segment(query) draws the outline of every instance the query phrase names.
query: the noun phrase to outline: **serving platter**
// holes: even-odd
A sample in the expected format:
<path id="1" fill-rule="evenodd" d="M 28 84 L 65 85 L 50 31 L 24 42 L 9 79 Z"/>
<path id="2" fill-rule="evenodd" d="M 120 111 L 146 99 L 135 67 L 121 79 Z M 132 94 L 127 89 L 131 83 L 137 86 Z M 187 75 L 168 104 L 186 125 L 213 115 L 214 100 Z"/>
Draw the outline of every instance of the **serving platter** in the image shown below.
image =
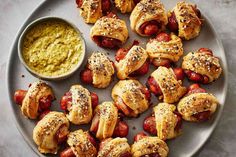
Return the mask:
<path id="1" fill-rule="evenodd" d="M 17 35 L 15 41 L 12 46 L 9 59 L 7 73 L 7 80 L 8 92 L 13 115 L 15 118 L 17 127 L 20 132 L 29 145 L 35 152 L 38 156 L 45 156 L 38 152 L 37 147 L 34 143 L 32 137 L 32 131 L 37 121 L 27 119 L 21 114 L 20 109 L 13 101 L 12 97 L 16 89 L 27 89 L 29 84 L 39 79 L 29 73 L 20 62 L 17 53 L 17 47 L 19 36 L 27 25 L 34 20 L 42 17 L 49 16 L 60 17 L 69 21 L 77 27 L 81 31 L 86 43 L 86 55 L 82 66 L 77 72 L 67 79 L 60 81 L 46 81 L 53 89 L 56 96 L 57 100 L 53 102 L 52 110 L 62 111 L 59 104 L 60 99 L 66 91 L 68 91 L 71 85 L 76 84 L 80 84 L 79 74 L 86 62 L 92 51 L 100 51 L 107 52 L 113 61 L 114 59 L 115 51 L 98 47 L 91 39 L 89 35 L 89 32 L 92 25 L 85 24 L 79 14 L 79 9 L 77 8 L 74 0 L 51 0 L 42 2 L 32 13 L 23 25 Z M 223 71 L 223 73 L 219 79 L 212 84 L 202 86 L 208 91 L 214 94 L 218 99 L 220 103 L 217 112 L 210 121 L 202 123 L 192 123 L 184 122 L 183 127 L 183 134 L 175 139 L 167 141 L 167 143 L 170 149 L 169 157 L 178 157 L 193 156 L 203 145 L 209 137 L 214 129 L 219 119 L 223 109 L 227 91 L 227 72 L 228 74 L 227 64 L 223 47 L 211 23 L 207 18 L 205 13 L 201 11 L 205 20 L 199 37 L 189 41 L 184 41 L 184 50 L 185 54 L 191 51 L 197 50 L 198 48 L 205 47 L 212 49 L 215 55 L 220 58 Z M 143 130 L 142 125 L 144 118 L 148 116 L 152 110 L 151 106 L 149 110 L 142 114 L 137 118 L 126 118 L 125 120 L 129 126 L 129 133 L 128 138 L 130 145 L 133 141 L 134 135 Z M 98 94 L 99 98 L 99 102 L 107 101 L 111 100 L 111 89 L 119 79 L 115 78 L 111 85 L 105 89 L 97 89 L 87 85 L 83 86 Z M 140 37 L 129 29 L 129 14 L 118 14 L 120 18 L 125 20 L 129 30 L 129 38 L 125 45 L 131 45 L 134 39 L 139 40 L 141 44 L 145 49 L 146 42 L 149 38 Z M 166 10 L 171 10 L 177 2 L 177 0 L 165 0 L 164 3 Z M 144 84 L 151 72 L 153 72 L 155 68 L 151 67 L 148 74 L 137 79 Z M 72 125 L 71 130 L 75 130 L 81 128 L 88 130 L 89 125 L 78 126 Z M 158 103 L 157 97 L 152 96 L 152 102 L 154 105 Z M 189 82 L 186 78 L 184 81 L 184 85 L 188 86 Z"/>

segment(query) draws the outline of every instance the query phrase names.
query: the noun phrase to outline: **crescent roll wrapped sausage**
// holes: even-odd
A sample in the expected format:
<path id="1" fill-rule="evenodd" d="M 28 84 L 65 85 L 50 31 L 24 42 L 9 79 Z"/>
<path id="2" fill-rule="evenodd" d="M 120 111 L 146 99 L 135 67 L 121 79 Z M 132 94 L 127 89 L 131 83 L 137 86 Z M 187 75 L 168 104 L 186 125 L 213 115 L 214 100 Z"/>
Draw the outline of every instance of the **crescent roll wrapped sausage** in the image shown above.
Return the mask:
<path id="1" fill-rule="evenodd" d="M 44 82 L 40 81 L 38 81 L 33 83 L 32 83 L 29 88 L 28 91 L 24 90 L 16 90 L 14 94 L 14 100 L 17 104 L 21 105 L 21 110 L 23 115 L 30 119 L 35 119 L 42 113 L 49 110 L 52 103 L 51 102 L 55 99 L 54 94 L 50 86 Z"/>
<path id="2" fill-rule="evenodd" d="M 69 122 L 65 115 L 63 113 L 52 111 L 54 112 L 49 112 L 48 114 L 44 116 L 44 118 L 39 121 L 33 130 L 33 138 L 34 142 L 38 145 L 38 149 L 40 153 L 45 153 L 45 154 L 49 153 L 56 154 L 58 149 L 58 145 L 66 140 L 66 138 L 69 132 L 68 130 L 69 126 Z"/>
<path id="3" fill-rule="evenodd" d="M 96 106 L 98 103 L 97 95 L 94 93 L 90 93 L 87 89 L 80 85 L 73 85 L 67 93 L 62 97 L 61 102 L 61 108 L 67 112 L 67 115 L 66 115 L 70 122 L 71 122 L 74 124 L 80 125 L 81 124 L 86 124 L 90 122 L 92 118 L 93 114 L 93 110 L 92 108 L 94 104 Z M 95 94 L 96 100 L 92 97 L 94 97 Z"/>
<path id="4" fill-rule="evenodd" d="M 81 80 L 83 83 L 90 84 L 97 88 L 106 88 L 111 82 L 113 78 L 113 76 L 115 72 L 114 64 L 109 58 L 107 54 L 100 52 L 94 52 L 90 57 L 88 60 L 88 62 L 86 68 L 81 73 Z"/>
<path id="5" fill-rule="evenodd" d="M 210 49 L 205 48 L 201 48 L 196 52 L 191 52 L 184 56 L 182 64 L 182 68 L 184 69 L 186 74 L 189 79 L 193 81 L 202 83 L 206 84 L 212 82 L 217 79 L 218 79 L 222 71 L 222 69 L 220 63 L 219 58 L 215 57 Z"/>
<path id="6" fill-rule="evenodd" d="M 118 60 L 120 61 L 115 63 L 115 64 L 117 71 L 117 77 L 120 79 L 125 79 L 129 77 L 129 75 L 138 75 L 142 74 L 142 75 L 146 74 L 147 73 L 149 68 L 149 63 L 148 63 L 147 58 L 148 60 L 148 55 L 145 49 L 144 50 L 141 46 L 137 46 L 135 45 L 130 49 L 122 60 Z M 144 74 L 143 70 L 141 70 L 141 73 L 139 70 L 146 64 L 148 64 L 148 65 L 144 68 L 146 69 Z"/>
<path id="7" fill-rule="evenodd" d="M 176 112 L 176 106 L 171 104 L 165 103 L 159 103 L 158 105 L 153 108 L 154 113 L 155 117 L 156 126 L 157 132 L 157 137 L 158 137 L 163 140 L 170 139 L 177 137 L 181 132 L 181 116 L 179 116 Z"/>
<path id="8" fill-rule="evenodd" d="M 166 103 L 173 103 L 179 101 L 180 98 L 185 94 L 187 90 L 186 88 L 182 86 L 182 81 L 177 79 L 175 75 L 175 74 L 171 68 L 168 68 L 160 66 L 157 70 L 154 71 L 148 79 L 147 84 L 151 92 L 152 92 Z"/>
<path id="9" fill-rule="evenodd" d="M 172 33 L 170 35 L 166 33 L 160 33 L 156 38 L 149 40 L 149 41 L 146 46 L 146 50 L 152 63 L 157 67 L 159 66 L 163 66 L 170 67 L 170 64 L 173 62 L 177 62 L 183 54 L 183 47 L 182 40 L 177 36 Z"/>
<path id="10" fill-rule="evenodd" d="M 90 129 L 90 131 L 94 132 L 96 133 L 96 137 L 101 140 L 112 136 L 118 119 L 118 110 L 114 104 L 112 103 L 114 102 L 103 102 L 103 103 L 97 106 L 94 112 L 94 115 Z"/>
<path id="11" fill-rule="evenodd" d="M 205 93 L 207 92 L 203 89 L 198 86 L 200 85 L 194 84 L 190 86 L 188 94 L 185 97 L 180 100 L 177 106 L 178 111 L 182 116 L 183 119 L 187 121 L 196 122 L 200 122 L 208 120 L 215 112 L 219 103 L 216 97 L 213 95 L 209 93 Z"/>
<path id="12" fill-rule="evenodd" d="M 150 97 L 151 95 L 147 88 L 144 87 L 139 81 L 135 80 L 121 80 L 113 87 L 112 92 L 112 97 L 118 109 L 119 109 L 127 116 L 133 117 L 137 117 L 139 115 L 138 114 L 142 113 L 148 109 L 149 105 Z"/>
<path id="13" fill-rule="evenodd" d="M 132 11 L 135 6 L 135 4 L 134 0 L 115 0 L 114 3 L 115 1 L 115 5 L 117 9 L 121 11 L 121 13 L 128 13 Z"/>
<path id="14" fill-rule="evenodd" d="M 130 148 L 130 144 L 129 146 L 128 142 L 126 138 L 120 138 L 118 137 L 113 139 L 111 138 L 105 139 L 100 145 L 99 152 L 97 157 L 127 157 L 131 157 Z"/>
<path id="15" fill-rule="evenodd" d="M 166 29 L 165 28 L 165 27 L 168 22 L 167 13 L 166 15 L 165 9 L 162 3 L 158 0 L 141 0 L 135 7 L 132 12 L 130 16 L 130 25 L 132 30 L 142 36 L 147 36 L 154 35 Z"/>
<path id="16" fill-rule="evenodd" d="M 83 130 L 79 129 L 79 130 L 72 132 L 68 135 L 67 144 L 68 142 L 69 147 L 61 152 L 60 155 L 60 157 L 69 157 L 68 153 L 69 154 L 72 156 L 79 157 L 96 157 L 97 153 L 96 145 L 96 141 L 94 139 L 87 131 L 85 133 Z"/>
<path id="17" fill-rule="evenodd" d="M 79 9 L 80 7 L 80 14 L 86 23 L 92 23 L 92 24 L 96 22 L 101 16 L 102 18 L 103 13 L 105 13 L 109 11 L 111 7 L 111 3 L 110 0 L 76 0 L 76 2 L 78 6 Z"/>
<path id="18" fill-rule="evenodd" d="M 86 24 L 87 23 L 95 23 L 102 15 L 102 7 L 101 0 L 83 0 L 82 6 L 80 8 L 80 14 L 83 18 Z"/>
<path id="19" fill-rule="evenodd" d="M 174 32 L 177 32 L 178 30 L 178 36 L 183 39 L 188 40 L 189 40 L 198 36 L 200 32 L 202 23 L 200 17 L 201 19 L 201 14 L 199 10 L 197 9 L 196 5 L 190 4 L 184 1 L 180 2 L 179 1 L 175 7 L 174 7 L 173 11 L 169 13 L 168 18 L 169 23 L 168 24 L 170 30 Z"/>
<path id="20" fill-rule="evenodd" d="M 170 139 L 174 138 L 181 134 L 182 130 L 181 131 L 182 124 L 182 120 L 181 116 L 176 110 L 176 106 L 171 104 L 165 103 L 159 103 L 158 105 L 153 108 L 153 114 L 145 119 L 143 123 L 143 129 L 147 132 L 153 135 L 157 135 L 158 138 L 163 140 Z"/>
<path id="21" fill-rule="evenodd" d="M 111 13 L 112 14 L 110 14 L 99 19 L 97 21 L 91 29 L 90 31 L 90 35 L 93 41 L 99 46 L 107 48 L 114 48 L 119 47 L 126 42 L 126 41 L 128 37 L 128 30 L 125 21 L 124 21 L 120 19 L 115 15 Z"/>
<path id="22" fill-rule="evenodd" d="M 159 157 L 167 157 L 168 153 L 169 153 L 169 149 L 166 143 L 162 140 L 157 137 L 149 137 L 145 136 L 143 137 L 137 141 L 135 141 L 133 145 L 131 147 L 131 152 L 133 157 L 142 157 L 147 155 L 151 156 L 155 156 L 155 155 Z"/>

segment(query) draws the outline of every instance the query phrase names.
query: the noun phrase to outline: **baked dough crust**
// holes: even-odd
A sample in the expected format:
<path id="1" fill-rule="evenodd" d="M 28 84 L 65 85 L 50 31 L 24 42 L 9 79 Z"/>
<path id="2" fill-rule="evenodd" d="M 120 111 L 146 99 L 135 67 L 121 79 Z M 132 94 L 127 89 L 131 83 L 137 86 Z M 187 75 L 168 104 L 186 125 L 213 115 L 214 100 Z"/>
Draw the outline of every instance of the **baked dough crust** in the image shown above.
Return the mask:
<path id="1" fill-rule="evenodd" d="M 47 83 L 41 81 L 37 81 L 37 82 L 32 83 L 27 92 L 24 98 L 22 103 L 21 110 L 24 116 L 25 116 L 30 119 L 36 119 L 38 116 L 39 101 L 41 98 L 51 96 L 52 100 L 55 99 L 54 94 L 50 86 L 46 84 Z"/>
<path id="2" fill-rule="evenodd" d="M 173 71 L 171 68 L 168 68 L 160 66 L 157 70 L 156 70 L 150 75 L 153 77 L 160 87 L 163 94 L 163 101 L 166 103 L 174 103 L 178 101 L 179 101 L 180 98 L 185 94 L 187 90 L 186 88 L 182 86 L 182 82 L 180 79 L 179 81 L 177 80 Z"/>
<path id="3" fill-rule="evenodd" d="M 166 12 L 163 4 L 158 0 L 141 0 L 135 7 L 132 12 L 130 16 L 130 25 L 132 30 L 142 36 L 148 36 L 142 33 L 144 32 L 141 29 L 142 24 L 149 21 L 156 21 L 160 23 L 159 33 L 160 32 L 164 30 L 165 30 L 168 20 Z"/>
<path id="4" fill-rule="evenodd" d="M 90 122 L 92 118 L 93 114 L 91 99 L 91 97 L 90 93 L 87 89 L 80 85 L 74 85 L 70 87 L 70 92 L 72 96 L 72 104 L 70 108 L 68 108 L 69 113 L 66 115 L 70 122 L 71 122 L 74 124 L 80 125 L 81 124 L 86 124 Z"/>
<path id="5" fill-rule="evenodd" d="M 112 97 L 115 102 L 119 102 L 120 97 L 123 101 L 132 111 L 130 114 L 131 115 L 125 115 L 128 116 L 133 117 L 137 117 L 138 115 L 138 114 L 142 113 L 147 110 L 149 106 L 149 103 L 145 96 L 140 89 L 145 88 L 139 81 L 135 80 L 121 80 L 113 87 L 112 92 Z"/>
<path id="6" fill-rule="evenodd" d="M 210 111 L 210 115 L 212 115 L 216 110 L 219 103 L 215 96 L 211 94 L 207 93 L 193 93 L 181 99 L 177 107 L 178 111 L 182 116 L 183 119 L 187 121 L 198 122 L 198 121 L 193 115 L 197 113 L 206 111 Z"/>
<path id="7" fill-rule="evenodd" d="M 107 37 L 118 40 L 119 41 L 123 44 L 125 43 L 128 37 L 128 30 L 125 21 L 122 20 L 115 17 L 110 17 L 104 16 L 97 20 L 93 27 L 91 28 L 90 32 L 90 36 L 94 41 L 94 37 L 99 36 Z"/>
<path id="8" fill-rule="evenodd" d="M 186 70 L 190 70 L 194 72 L 202 75 L 206 75 L 209 79 L 209 83 L 212 82 L 218 78 L 219 78 L 220 75 L 222 71 L 222 69 L 218 58 L 201 52 L 196 51 L 198 52 L 191 52 L 187 54 L 187 55 L 183 57 L 182 68 Z"/>
<path id="9" fill-rule="evenodd" d="M 65 115 L 61 112 L 51 111 L 53 112 L 49 112 L 44 118 L 39 121 L 33 130 L 33 138 L 34 142 L 38 145 L 38 149 L 40 153 L 49 153 L 56 154 L 58 149 L 58 144 L 55 138 L 55 135 L 60 127 L 63 125 L 65 125 L 69 130 L 69 122 Z"/>
<path id="10" fill-rule="evenodd" d="M 115 128 L 117 122 L 118 116 L 118 110 L 113 103 L 114 102 L 103 102 L 103 103 L 97 106 L 95 110 L 95 116 L 98 116 L 99 118 L 99 122 L 98 129 L 96 135 L 96 137 L 100 140 L 111 137 Z"/>
<path id="11" fill-rule="evenodd" d="M 85 132 L 81 129 L 78 130 L 73 132 L 71 132 L 68 136 L 67 142 L 70 147 L 75 155 L 77 157 L 96 157 L 97 153 L 96 147 L 92 144 L 88 138 L 89 134 L 88 132 Z"/>
<path id="12" fill-rule="evenodd" d="M 132 11 L 135 6 L 134 0 L 115 0 L 114 3 L 115 1 L 115 5 L 117 9 L 121 11 L 121 13 L 128 13 Z"/>
<path id="13" fill-rule="evenodd" d="M 124 59 L 120 60 L 120 61 L 115 63 L 115 64 L 117 71 L 117 77 L 122 80 L 128 78 L 128 75 L 137 70 L 145 63 L 148 57 L 148 55 L 145 49 L 144 49 L 140 46 L 133 46 L 128 52 L 125 57 Z"/>
<path id="14" fill-rule="evenodd" d="M 144 155 L 148 155 L 153 153 L 157 153 L 161 156 L 159 157 L 167 157 L 169 150 L 169 149 L 166 143 L 162 140 L 157 137 L 145 137 L 135 142 L 131 147 L 131 152 L 133 156 L 134 157 L 140 157 Z"/>
<path id="15" fill-rule="evenodd" d="M 198 17 L 193 9 L 193 4 L 187 3 L 184 1 L 180 2 L 179 1 L 175 7 L 174 7 L 173 11 L 175 14 L 178 25 L 179 31 L 178 36 L 186 40 L 189 40 L 198 36 L 200 32 L 202 23 L 200 19 Z"/>
<path id="16" fill-rule="evenodd" d="M 171 33 L 170 36 L 171 40 L 167 42 L 160 42 L 155 39 L 151 39 L 147 44 L 146 46 L 146 50 L 148 53 L 149 57 L 151 60 L 156 59 L 160 59 L 158 60 L 164 59 L 168 59 L 173 62 L 177 62 L 183 54 L 183 46 L 181 38 L 180 38 L 173 33 Z"/>
<path id="17" fill-rule="evenodd" d="M 113 139 L 109 138 L 111 139 L 106 139 L 106 142 L 101 150 L 99 150 L 98 155 L 97 157 L 119 157 L 123 154 L 127 152 L 130 152 L 130 145 L 128 143 L 126 138 L 122 138 L 118 137 Z"/>
<path id="18" fill-rule="evenodd" d="M 178 119 L 177 115 L 173 112 L 176 110 L 176 106 L 171 104 L 165 103 L 159 103 L 158 105 L 153 108 L 154 113 L 155 117 L 157 133 L 157 137 L 161 139 L 162 140 L 171 139 L 177 137 L 181 132 L 180 130 L 178 131 L 175 130 L 176 124 L 177 126 Z"/>
<path id="19" fill-rule="evenodd" d="M 100 52 L 94 52 L 88 60 L 88 68 L 92 71 L 93 77 L 93 82 L 92 82 L 94 87 L 101 88 L 105 88 L 109 85 L 112 80 L 112 76 L 114 75 L 115 71 L 114 67 L 112 62 L 107 55 L 107 54 Z"/>
<path id="20" fill-rule="evenodd" d="M 80 14 L 84 20 L 86 24 L 87 23 L 95 23 L 102 15 L 102 7 L 101 0 L 83 0 L 83 3 L 80 9 Z"/>

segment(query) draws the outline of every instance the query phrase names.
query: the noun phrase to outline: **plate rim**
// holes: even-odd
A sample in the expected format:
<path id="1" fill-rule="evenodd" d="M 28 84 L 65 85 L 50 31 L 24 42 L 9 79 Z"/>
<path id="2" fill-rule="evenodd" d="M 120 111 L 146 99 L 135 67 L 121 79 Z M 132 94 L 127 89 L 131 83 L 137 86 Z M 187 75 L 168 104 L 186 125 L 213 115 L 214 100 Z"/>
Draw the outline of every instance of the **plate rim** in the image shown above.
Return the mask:
<path id="1" fill-rule="evenodd" d="M 27 144 L 34 153 L 39 156 L 46 156 L 44 155 L 39 153 L 36 147 L 31 144 L 32 143 L 31 139 L 27 138 L 27 136 L 23 130 L 19 123 L 19 119 L 17 119 L 13 105 L 14 104 L 11 98 L 10 85 L 10 68 L 11 66 L 14 53 L 13 51 L 15 46 L 17 46 L 17 43 L 22 31 L 23 31 L 29 22 L 35 12 L 43 6 L 47 1 L 48 0 L 44 0 L 38 4 L 29 14 L 26 19 L 20 27 L 16 34 L 12 43 L 10 47 L 10 52 L 8 56 L 6 71 L 6 76 L 7 92 L 9 103 L 10 101 L 11 114 L 13 114 L 14 123 L 17 129 Z M 200 11 L 204 13 L 203 15 L 209 25 L 209 26 L 216 38 L 215 39 L 218 45 L 221 49 L 223 53 L 222 57 L 221 58 L 221 63 L 224 68 L 222 75 L 224 75 L 223 94 L 222 103 L 222 107 L 218 110 L 213 122 L 210 128 L 209 129 L 209 136 L 207 137 L 199 144 L 200 146 L 193 151 L 192 152 L 190 156 L 194 156 L 199 150 L 203 148 L 203 147 L 212 135 L 215 130 L 216 126 L 219 124 L 219 121 L 222 116 L 222 114 L 226 104 L 225 104 L 227 96 L 228 88 L 228 72 L 229 74 L 228 68 L 228 64 L 223 44 L 221 39 L 220 39 L 218 31 L 214 28 L 212 22 L 208 17 L 205 12 L 204 12 L 198 7 Z"/>
<path id="2" fill-rule="evenodd" d="M 18 30 L 10 47 L 10 52 L 8 56 L 6 71 L 7 74 L 6 75 L 7 93 L 9 102 L 10 102 L 10 108 L 12 116 L 14 120 L 14 123 L 16 127 L 20 134 L 23 138 L 26 143 L 35 154 L 35 155 L 40 156 L 44 156 L 40 154 L 39 155 L 37 148 L 31 145 L 31 143 L 30 139 L 28 139 L 25 133 L 22 128 L 19 124 L 19 118 L 18 120 L 15 114 L 14 114 L 15 112 L 13 108 L 13 103 L 11 98 L 12 96 L 10 90 L 10 70 L 11 64 L 13 57 L 13 51 L 15 46 L 17 46 L 18 40 L 21 34 L 29 22 L 29 20 L 37 10 L 47 2 L 47 0 L 44 0 L 38 4 L 28 15 L 23 23 Z M 18 55 L 18 54 L 19 53 L 15 54 Z"/>

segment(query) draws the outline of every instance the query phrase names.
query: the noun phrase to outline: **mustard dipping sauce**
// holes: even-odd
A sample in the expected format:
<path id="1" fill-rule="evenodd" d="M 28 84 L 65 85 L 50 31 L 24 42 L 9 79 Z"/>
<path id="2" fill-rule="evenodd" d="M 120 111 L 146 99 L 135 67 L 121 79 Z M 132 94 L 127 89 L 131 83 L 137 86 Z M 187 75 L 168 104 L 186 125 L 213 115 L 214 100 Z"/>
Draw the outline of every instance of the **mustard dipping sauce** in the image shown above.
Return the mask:
<path id="1" fill-rule="evenodd" d="M 75 68 L 80 59 L 81 54 L 83 49 L 82 40 L 80 34 L 71 26 L 67 23 L 60 20 L 54 19 L 52 20 L 47 20 L 37 24 L 28 30 L 25 35 L 23 39 L 22 51 L 22 55 L 25 62 L 29 67 L 32 70 L 44 76 L 59 76 L 71 71 Z"/>

